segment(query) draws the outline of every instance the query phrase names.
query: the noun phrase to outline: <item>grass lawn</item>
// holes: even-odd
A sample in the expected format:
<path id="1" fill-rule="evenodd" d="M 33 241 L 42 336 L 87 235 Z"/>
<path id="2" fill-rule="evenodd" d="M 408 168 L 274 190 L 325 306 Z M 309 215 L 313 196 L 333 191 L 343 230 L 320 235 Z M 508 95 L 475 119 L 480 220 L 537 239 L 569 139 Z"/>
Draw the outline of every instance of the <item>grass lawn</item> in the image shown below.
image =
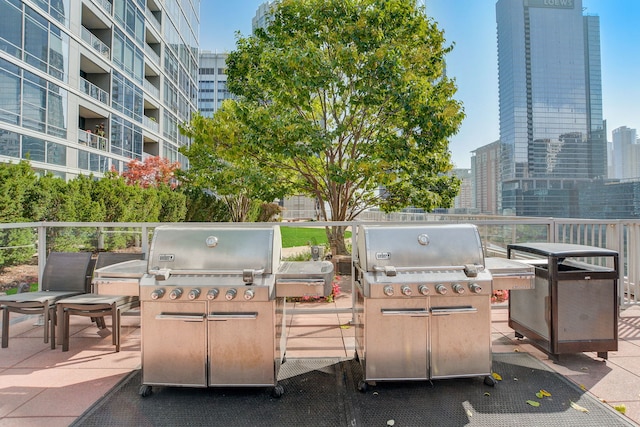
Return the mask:
<path id="1" fill-rule="evenodd" d="M 31 283 L 30 286 L 30 292 L 34 292 L 38 291 L 38 284 L 36 283 Z M 7 295 L 11 295 L 16 294 L 18 289 L 17 288 L 13 288 L 11 289 L 7 289 L 6 292 Z"/>
<path id="2" fill-rule="evenodd" d="M 303 246 L 319 245 L 321 246 L 328 243 L 324 227 L 315 228 L 289 227 L 280 227 L 282 238 L 282 246 L 285 248 Z M 350 238 L 352 233 L 348 231 L 345 234 L 345 238 Z"/>

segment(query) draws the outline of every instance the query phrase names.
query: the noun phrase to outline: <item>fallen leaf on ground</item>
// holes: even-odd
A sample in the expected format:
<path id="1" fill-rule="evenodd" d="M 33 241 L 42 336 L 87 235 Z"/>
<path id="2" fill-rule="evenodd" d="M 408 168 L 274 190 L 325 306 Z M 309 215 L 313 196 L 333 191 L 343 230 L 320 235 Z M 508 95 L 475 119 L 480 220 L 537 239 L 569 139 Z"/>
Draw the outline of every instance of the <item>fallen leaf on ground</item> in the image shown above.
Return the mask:
<path id="1" fill-rule="evenodd" d="M 528 400 L 525 402 L 531 406 L 535 407 L 539 407 L 540 405 L 540 403 L 536 401 Z"/>
<path id="2" fill-rule="evenodd" d="M 616 405 L 615 404 L 614 409 L 624 415 L 626 412 L 626 406 L 625 404 L 619 404 L 621 405 Z"/>
<path id="3" fill-rule="evenodd" d="M 497 373 L 493 372 L 492 375 L 492 376 L 495 380 L 500 381 L 502 380 L 502 377 Z"/>
<path id="4" fill-rule="evenodd" d="M 484 395 L 485 396 L 490 396 L 490 393 L 489 392 L 485 392 Z"/>
<path id="5" fill-rule="evenodd" d="M 342 325 L 340 325 L 340 328 L 343 329 L 349 329 L 350 327 L 350 325 L 346 324 Z"/>
<path id="6" fill-rule="evenodd" d="M 582 384 L 579 385 L 579 386 L 581 390 L 586 391 L 586 387 Z"/>
<path id="7" fill-rule="evenodd" d="M 589 410 L 581 406 L 576 403 L 571 401 L 571 407 L 577 410 L 588 414 Z"/>

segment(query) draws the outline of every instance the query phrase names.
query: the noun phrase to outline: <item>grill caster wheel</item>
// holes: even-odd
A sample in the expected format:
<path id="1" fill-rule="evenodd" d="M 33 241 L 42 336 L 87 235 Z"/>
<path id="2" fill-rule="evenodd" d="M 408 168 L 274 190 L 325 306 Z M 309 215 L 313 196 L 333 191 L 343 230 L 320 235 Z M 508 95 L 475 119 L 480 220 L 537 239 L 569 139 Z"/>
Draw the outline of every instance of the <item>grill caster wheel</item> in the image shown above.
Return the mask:
<path id="1" fill-rule="evenodd" d="M 484 384 L 488 386 L 493 387 L 496 385 L 496 380 L 490 375 L 484 377 Z"/>
<path id="2" fill-rule="evenodd" d="M 283 386 L 279 385 L 276 385 L 273 389 L 271 395 L 275 398 L 279 398 L 283 396 L 284 394 L 284 390 Z"/>
<path id="3" fill-rule="evenodd" d="M 363 393 L 367 392 L 368 386 L 367 382 L 363 381 L 359 381 L 358 383 L 357 390 Z"/>
<path id="4" fill-rule="evenodd" d="M 147 397 L 151 395 L 152 393 L 152 387 L 148 385 L 142 385 L 139 390 L 139 395 L 142 397 Z"/>

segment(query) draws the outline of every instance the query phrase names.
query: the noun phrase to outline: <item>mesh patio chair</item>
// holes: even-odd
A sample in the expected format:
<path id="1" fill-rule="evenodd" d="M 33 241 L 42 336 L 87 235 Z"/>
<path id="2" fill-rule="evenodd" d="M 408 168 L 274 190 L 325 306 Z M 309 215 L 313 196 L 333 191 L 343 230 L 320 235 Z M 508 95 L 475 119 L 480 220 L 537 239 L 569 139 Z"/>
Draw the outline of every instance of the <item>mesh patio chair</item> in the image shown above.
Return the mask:
<path id="1" fill-rule="evenodd" d="M 2 330 L 2 348 L 7 348 L 9 339 L 10 313 L 34 314 L 43 315 L 44 319 L 44 343 L 49 342 L 49 330 L 51 334 L 51 348 L 55 349 L 55 305 L 58 300 L 87 292 L 89 282 L 91 259 L 91 252 L 72 253 L 68 252 L 52 252 L 47 258 L 41 282 L 41 291 L 21 293 L 13 295 L 0 296 L 0 307 L 3 313 Z"/>
<path id="2" fill-rule="evenodd" d="M 120 352 L 121 313 L 139 307 L 139 297 L 131 295 L 110 295 L 102 293 L 88 293 L 59 300 L 57 304 L 57 317 L 61 324 L 60 331 L 62 342 L 62 351 L 68 351 L 70 331 L 69 332 L 70 315 L 90 317 L 100 329 L 106 329 L 104 317 L 112 316 L 112 342 L 116 347 L 116 352 Z M 126 253 L 115 253 L 106 252 L 99 253 L 96 263 L 96 269 L 129 261 L 144 259 L 144 254 Z"/>

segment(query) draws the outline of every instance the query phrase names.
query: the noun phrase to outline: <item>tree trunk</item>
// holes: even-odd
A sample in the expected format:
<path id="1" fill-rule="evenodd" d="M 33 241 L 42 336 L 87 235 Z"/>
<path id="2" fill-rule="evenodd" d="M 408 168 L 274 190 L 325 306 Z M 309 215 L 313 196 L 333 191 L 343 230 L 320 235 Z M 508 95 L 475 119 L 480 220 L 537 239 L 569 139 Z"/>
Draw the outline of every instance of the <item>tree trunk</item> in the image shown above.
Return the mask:
<path id="1" fill-rule="evenodd" d="M 326 231 L 327 237 L 329 242 L 332 255 L 349 255 L 344 237 L 347 226 L 332 226 L 330 227 L 326 227 Z"/>

